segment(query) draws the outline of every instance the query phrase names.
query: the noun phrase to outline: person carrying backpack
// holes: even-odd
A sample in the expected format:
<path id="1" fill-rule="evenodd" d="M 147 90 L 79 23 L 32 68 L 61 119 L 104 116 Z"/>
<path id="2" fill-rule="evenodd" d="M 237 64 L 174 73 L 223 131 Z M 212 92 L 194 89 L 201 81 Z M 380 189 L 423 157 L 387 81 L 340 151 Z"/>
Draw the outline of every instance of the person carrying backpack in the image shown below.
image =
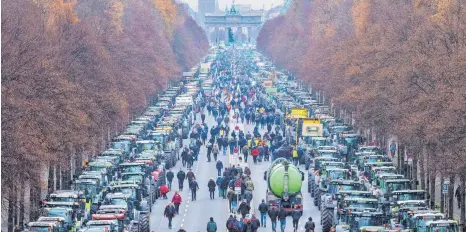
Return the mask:
<path id="1" fill-rule="evenodd" d="M 305 231 L 306 232 L 314 232 L 315 227 L 315 223 L 312 221 L 312 217 L 309 217 L 307 222 L 306 222 L 304 227 Z"/>
<path id="2" fill-rule="evenodd" d="M 236 231 L 239 232 L 244 232 L 246 226 L 243 220 L 237 220 L 236 225 Z"/>
<path id="3" fill-rule="evenodd" d="M 216 232 L 217 230 L 217 226 L 213 219 L 213 217 L 210 217 L 210 221 L 207 224 L 207 232 Z"/>
<path id="4" fill-rule="evenodd" d="M 253 213 L 250 221 L 252 226 L 252 232 L 257 232 L 257 231 L 260 226 L 260 222 L 257 218 L 254 213 Z"/>

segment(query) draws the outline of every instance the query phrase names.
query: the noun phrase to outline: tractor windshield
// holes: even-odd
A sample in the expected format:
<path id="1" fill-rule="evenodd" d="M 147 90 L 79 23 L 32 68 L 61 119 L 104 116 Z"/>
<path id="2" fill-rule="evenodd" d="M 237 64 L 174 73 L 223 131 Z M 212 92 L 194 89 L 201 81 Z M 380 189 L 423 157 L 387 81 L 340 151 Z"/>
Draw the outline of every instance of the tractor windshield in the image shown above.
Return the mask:
<path id="1" fill-rule="evenodd" d="M 346 179 L 347 173 L 346 171 L 330 171 L 329 170 L 327 178 L 328 177 L 335 180 L 340 179 Z"/>
<path id="2" fill-rule="evenodd" d="M 344 203 L 348 204 L 346 205 L 351 207 L 353 208 L 366 209 L 372 208 L 375 209 L 378 207 L 378 202 L 370 201 L 349 201 Z"/>
<path id="3" fill-rule="evenodd" d="M 138 144 L 138 150 L 141 152 L 147 150 L 155 150 L 155 144 L 151 143 L 145 143 L 141 144 Z"/>
<path id="4" fill-rule="evenodd" d="M 51 227 L 39 226 L 33 226 L 29 228 L 29 231 L 40 232 L 48 232 L 53 231 Z"/>
<path id="5" fill-rule="evenodd" d="M 347 191 L 356 190 L 360 190 L 358 186 L 356 185 L 346 185 L 334 184 L 330 184 L 328 190 L 329 193 L 334 194 L 338 193 L 340 191 Z"/>
<path id="6" fill-rule="evenodd" d="M 344 140 L 345 145 L 349 145 L 356 146 L 358 143 L 358 137 L 345 137 Z"/>
<path id="7" fill-rule="evenodd" d="M 121 149 L 125 151 L 125 152 L 129 152 L 130 150 L 130 143 L 129 141 L 121 140 L 123 141 L 113 142 L 112 144 L 112 148 L 115 149 Z"/>
<path id="8" fill-rule="evenodd" d="M 354 217 L 351 224 L 353 225 L 352 228 L 358 228 L 366 226 L 379 226 L 383 224 L 382 219 L 381 217 L 366 216 L 362 216 L 358 215 L 359 216 Z"/>
<path id="9" fill-rule="evenodd" d="M 73 198 L 69 197 L 52 197 L 52 199 L 51 197 L 52 201 L 57 202 L 73 202 L 77 201 Z"/>
<path id="10" fill-rule="evenodd" d="M 77 183 L 76 186 L 76 190 L 81 191 L 85 191 L 86 195 L 86 197 L 95 195 L 97 191 L 97 189 L 96 185 L 89 183 Z"/>
<path id="11" fill-rule="evenodd" d="M 320 152 L 320 155 L 318 156 L 323 157 L 335 158 L 336 154 L 335 152 Z"/>
<path id="12" fill-rule="evenodd" d="M 370 156 L 366 158 L 366 162 L 369 163 L 373 163 L 380 162 L 384 161 L 382 159 L 382 157 L 374 156 Z"/>
<path id="13" fill-rule="evenodd" d="M 144 171 L 142 166 L 140 165 L 136 165 L 132 166 L 126 166 L 122 167 L 122 172 L 125 173 L 138 172 L 142 172 Z"/>
<path id="14" fill-rule="evenodd" d="M 324 146 L 328 145 L 327 144 L 327 140 L 313 140 L 312 143 L 313 147 Z"/>
<path id="15" fill-rule="evenodd" d="M 426 222 L 430 221 L 439 220 L 443 218 L 444 217 L 439 216 L 429 215 L 424 215 L 424 216 L 416 218 L 415 221 L 415 227 L 418 228 L 426 228 Z"/>
<path id="16" fill-rule="evenodd" d="M 47 211 L 47 215 L 45 216 L 50 217 L 60 217 L 67 218 L 68 214 L 69 213 L 65 210 L 55 209 L 51 209 Z"/>
<path id="17" fill-rule="evenodd" d="M 393 183 L 389 183 L 388 185 L 390 190 L 393 191 L 403 190 L 406 189 L 406 183 L 404 182 L 395 182 Z"/>
<path id="18" fill-rule="evenodd" d="M 450 223 L 452 224 L 439 224 L 431 225 L 427 231 L 438 232 L 458 232 L 458 225 L 454 224 Z"/>
<path id="19" fill-rule="evenodd" d="M 90 166 L 90 171 L 95 171 L 102 172 L 107 170 L 107 167 L 105 166 L 100 166 L 92 165 L 94 166 Z"/>
<path id="20" fill-rule="evenodd" d="M 120 198 L 112 198 L 110 201 L 112 205 L 116 205 L 127 206 L 127 202 L 126 199 Z"/>
<path id="21" fill-rule="evenodd" d="M 422 193 L 403 193 L 401 194 L 397 194 L 395 195 L 397 200 L 399 201 L 414 200 L 423 200 L 424 198 Z"/>
<path id="22" fill-rule="evenodd" d="M 127 174 L 129 175 L 124 175 L 122 178 L 123 181 L 137 181 L 142 182 L 143 180 L 143 176 L 138 174 L 133 175 L 131 174 Z"/>

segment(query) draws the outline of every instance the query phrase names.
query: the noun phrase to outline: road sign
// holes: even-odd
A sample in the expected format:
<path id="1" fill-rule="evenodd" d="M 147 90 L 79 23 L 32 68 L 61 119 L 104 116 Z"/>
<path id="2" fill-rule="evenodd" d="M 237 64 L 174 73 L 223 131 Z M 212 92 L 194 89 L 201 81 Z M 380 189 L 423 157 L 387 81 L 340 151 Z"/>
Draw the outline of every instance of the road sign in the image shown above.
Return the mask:
<path id="1" fill-rule="evenodd" d="M 235 194 L 241 194 L 241 187 L 235 187 L 234 190 Z"/>
<path id="2" fill-rule="evenodd" d="M 442 193 L 444 194 L 448 194 L 448 192 L 449 180 L 448 182 L 444 182 L 442 186 Z"/>

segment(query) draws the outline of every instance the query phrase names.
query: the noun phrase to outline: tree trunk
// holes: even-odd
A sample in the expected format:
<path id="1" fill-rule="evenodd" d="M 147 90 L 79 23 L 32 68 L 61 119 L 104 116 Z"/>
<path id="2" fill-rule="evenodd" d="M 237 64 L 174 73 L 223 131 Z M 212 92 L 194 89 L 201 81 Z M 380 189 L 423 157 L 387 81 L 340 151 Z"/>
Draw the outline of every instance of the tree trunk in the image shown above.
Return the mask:
<path id="1" fill-rule="evenodd" d="M 416 151 L 416 153 L 413 153 L 413 158 L 411 171 L 410 171 L 412 178 L 412 189 L 417 189 L 418 187 L 418 157 L 420 156 L 420 152 Z"/>
<path id="2" fill-rule="evenodd" d="M 440 211 L 441 213 L 445 213 L 445 195 L 442 191 L 442 187 L 441 187 L 440 198 Z M 441 185 L 442 186 L 445 180 L 444 177 L 443 173 L 439 172 L 440 174 L 440 187 Z"/>
<path id="3" fill-rule="evenodd" d="M 434 209 L 435 209 L 435 205 L 436 187 L 436 169 L 432 170 L 431 169 L 429 177 L 430 179 L 430 194 L 431 208 Z"/>
<path id="4" fill-rule="evenodd" d="M 460 183 L 461 191 L 461 212 L 460 223 L 462 226 L 462 228 L 460 228 L 460 231 L 464 231 L 466 220 L 466 196 L 465 188 L 466 180 L 466 175 L 464 171 L 460 177 L 461 179 Z"/>
<path id="5" fill-rule="evenodd" d="M 420 182 L 420 185 L 421 189 L 425 189 L 427 193 L 428 191 L 428 189 L 426 189 L 426 185 L 425 180 L 426 180 L 425 175 L 426 175 L 424 167 L 426 166 L 424 165 L 425 159 L 425 155 L 426 149 L 424 145 L 421 150 L 420 156 L 419 159 Z"/>
<path id="6" fill-rule="evenodd" d="M 454 215 L 454 198 L 455 182 L 456 176 L 457 175 L 453 174 L 451 175 L 450 176 L 450 183 L 448 191 L 448 218 L 453 219 Z"/>

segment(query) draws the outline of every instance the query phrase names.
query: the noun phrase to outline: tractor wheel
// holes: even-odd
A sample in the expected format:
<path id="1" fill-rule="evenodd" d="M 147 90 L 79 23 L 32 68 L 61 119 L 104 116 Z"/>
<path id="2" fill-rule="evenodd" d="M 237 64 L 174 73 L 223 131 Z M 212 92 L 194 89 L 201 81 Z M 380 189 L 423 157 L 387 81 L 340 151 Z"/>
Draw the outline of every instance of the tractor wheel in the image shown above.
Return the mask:
<path id="1" fill-rule="evenodd" d="M 314 200 L 313 198 L 314 202 L 314 205 L 317 206 L 318 206 L 319 203 L 318 203 L 320 200 L 320 191 L 317 187 L 314 191 Z"/>
<path id="2" fill-rule="evenodd" d="M 333 221 L 333 210 L 326 208 L 321 211 L 321 217 L 322 231 L 327 232 L 329 231 L 332 225 Z"/>
<path id="3" fill-rule="evenodd" d="M 310 180 L 308 180 L 308 193 L 312 192 L 311 191 L 311 184 L 312 184 Z"/>
<path id="4" fill-rule="evenodd" d="M 149 223 L 149 215 L 147 214 L 142 214 L 144 215 L 140 215 L 139 222 L 139 232 L 150 232 Z"/>
<path id="5" fill-rule="evenodd" d="M 150 189 L 152 197 L 152 199 L 151 203 L 154 204 L 157 198 L 157 188 L 153 185 L 151 185 Z"/>
<path id="6" fill-rule="evenodd" d="M 132 232 L 138 232 L 138 225 L 136 224 L 131 224 L 130 227 L 131 228 L 127 231 Z"/>
<path id="7" fill-rule="evenodd" d="M 314 185 L 314 180 L 311 178 L 310 182 L 311 180 L 310 190 L 311 188 L 310 193 L 311 197 L 314 197 L 314 191 L 315 193 L 314 189 L 316 189 L 314 187 L 315 183 Z"/>

